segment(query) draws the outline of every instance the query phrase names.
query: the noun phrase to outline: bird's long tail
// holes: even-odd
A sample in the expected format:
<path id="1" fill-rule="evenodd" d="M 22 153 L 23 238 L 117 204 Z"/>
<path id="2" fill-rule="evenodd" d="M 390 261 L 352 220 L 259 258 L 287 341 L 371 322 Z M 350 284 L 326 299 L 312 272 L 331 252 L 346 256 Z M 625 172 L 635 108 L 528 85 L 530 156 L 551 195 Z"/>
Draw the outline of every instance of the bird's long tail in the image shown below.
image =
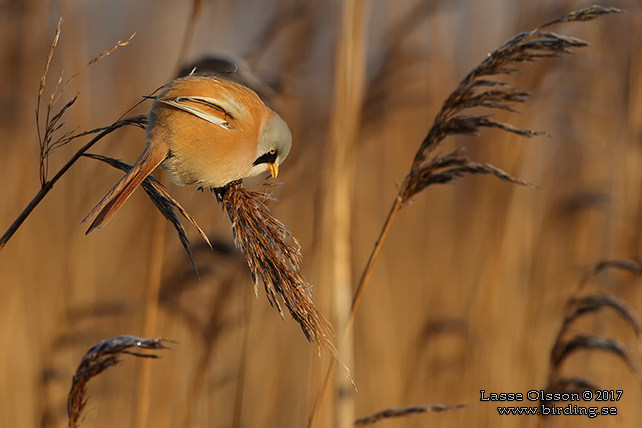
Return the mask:
<path id="1" fill-rule="evenodd" d="M 156 167 L 168 156 L 168 149 L 162 145 L 148 145 L 145 150 L 131 170 L 113 187 L 82 221 L 82 223 L 88 222 L 91 218 L 95 216 L 94 220 L 84 235 L 89 234 L 95 230 L 100 229 L 109 222 L 114 215 L 131 195 L 133 192 Z"/>

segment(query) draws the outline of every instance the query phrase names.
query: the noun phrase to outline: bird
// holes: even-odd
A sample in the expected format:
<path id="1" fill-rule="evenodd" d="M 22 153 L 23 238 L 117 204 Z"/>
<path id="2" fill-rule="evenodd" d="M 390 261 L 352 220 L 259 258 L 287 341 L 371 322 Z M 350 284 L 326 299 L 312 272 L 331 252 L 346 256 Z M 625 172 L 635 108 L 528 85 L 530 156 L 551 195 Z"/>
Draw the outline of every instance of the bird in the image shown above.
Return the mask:
<path id="1" fill-rule="evenodd" d="M 166 171 L 171 181 L 180 186 L 195 184 L 201 188 L 220 188 L 237 181 L 269 172 L 274 179 L 278 176 L 279 166 L 288 156 L 292 143 L 292 135 L 286 122 L 276 113 L 265 105 L 254 91 L 242 85 L 213 76 L 189 75 L 175 80 L 164 86 L 154 100 L 148 116 L 145 149 L 130 171 L 110 190 L 85 218 L 83 224 L 94 218 L 85 235 L 104 227 L 135 190 L 154 169 L 159 166 Z"/>

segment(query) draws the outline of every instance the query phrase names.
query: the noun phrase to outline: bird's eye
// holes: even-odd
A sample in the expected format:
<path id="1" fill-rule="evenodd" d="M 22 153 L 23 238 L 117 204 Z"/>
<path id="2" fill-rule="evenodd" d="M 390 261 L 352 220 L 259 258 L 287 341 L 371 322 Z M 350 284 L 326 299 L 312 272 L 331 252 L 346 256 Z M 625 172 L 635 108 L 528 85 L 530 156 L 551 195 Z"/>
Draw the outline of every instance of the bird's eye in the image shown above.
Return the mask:
<path id="1" fill-rule="evenodd" d="M 269 151 L 263 154 L 256 159 L 253 163 L 253 165 L 258 165 L 264 163 L 275 163 L 277 159 L 277 152 L 276 148 L 271 148 Z"/>

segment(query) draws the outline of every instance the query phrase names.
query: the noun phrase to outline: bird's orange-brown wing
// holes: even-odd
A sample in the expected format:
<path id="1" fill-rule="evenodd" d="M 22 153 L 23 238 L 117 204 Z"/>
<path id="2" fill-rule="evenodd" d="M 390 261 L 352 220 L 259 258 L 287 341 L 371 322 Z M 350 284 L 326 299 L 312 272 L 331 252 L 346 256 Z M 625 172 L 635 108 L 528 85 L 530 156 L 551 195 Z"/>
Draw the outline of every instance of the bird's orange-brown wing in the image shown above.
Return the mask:
<path id="1" fill-rule="evenodd" d="M 86 222 L 94 216 L 96 217 L 88 229 L 86 235 L 106 225 L 113 216 L 130 196 L 133 192 L 143 181 L 166 157 L 168 153 L 167 145 L 160 142 L 155 143 L 157 144 L 148 145 L 143 153 L 131 170 L 119 181 L 91 211 L 85 218 L 82 223 Z"/>

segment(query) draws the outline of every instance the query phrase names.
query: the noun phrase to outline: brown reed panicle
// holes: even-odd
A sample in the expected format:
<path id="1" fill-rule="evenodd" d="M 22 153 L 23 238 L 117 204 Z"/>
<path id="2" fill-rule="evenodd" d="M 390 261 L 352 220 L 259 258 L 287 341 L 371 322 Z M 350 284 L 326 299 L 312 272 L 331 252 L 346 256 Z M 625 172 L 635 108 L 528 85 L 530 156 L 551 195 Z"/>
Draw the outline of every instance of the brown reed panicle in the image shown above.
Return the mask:
<path id="1" fill-rule="evenodd" d="M 642 325 L 636 312 L 620 299 L 608 293 L 585 293 L 572 297 L 566 302 L 563 320 L 550 353 L 548 381 L 545 391 L 555 393 L 568 393 L 602 389 L 594 381 L 582 376 L 569 377 L 562 374 L 562 367 L 567 358 L 576 352 L 598 350 L 614 355 L 624 362 L 642 385 L 642 374 L 626 345 L 617 339 L 591 333 L 578 333 L 573 328 L 574 323 L 579 319 L 594 314 L 604 309 L 612 311 L 634 331 L 638 343 L 642 343 Z M 628 260 L 609 260 L 598 263 L 587 277 L 583 278 L 578 288 L 577 293 L 583 292 L 588 282 L 600 273 L 608 269 L 618 269 L 626 271 L 642 278 L 642 264 L 636 261 Z"/>
<path id="2" fill-rule="evenodd" d="M 182 245 L 189 257 L 196 274 L 198 275 L 198 271 L 185 230 L 181 223 L 177 214 L 176 210 L 196 228 L 199 234 L 212 250 L 212 246 L 206 234 L 199 226 L 191 215 L 169 194 L 164 186 L 153 176 L 149 175 L 142 183 L 142 187 L 158 209 L 169 222 L 173 225 L 177 232 Z M 84 153 L 83 156 L 104 162 L 127 173 L 133 166 L 113 158 L 91 153 Z"/>
<path id="3" fill-rule="evenodd" d="M 77 77 L 94 64 L 110 54 L 118 48 L 128 45 L 135 35 L 135 33 L 125 42 L 118 42 L 113 46 L 92 59 L 85 67 L 70 77 L 61 88 L 63 77 L 63 72 L 60 76 L 47 104 L 47 108 L 45 120 L 45 129 L 43 134 L 41 134 L 40 123 L 40 110 L 41 100 L 46 83 L 46 79 L 54 51 L 58 43 L 61 32 L 63 18 L 60 18 L 47 59 L 44 72 L 41 78 L 37 99 L 36 116 L 36 124 L 40 148 L 39 165 L 41 186 L 44 187 L 47 182 L 49 156 L 57 149 L 82 135 L 86 135 L 86 132 L 76 135 L 75 130 L 71 130 L 64 133 L 54 140 L 54 134 L 64 126 L 65 122 L 59 123 L 66 111 L 77 101 L 79 94 L 77 94 L 69 101 L 56 113 L 52 115 L 53 109 L 69 84 Z"/>
<path id="4" fill-rule="evenodd" d="M 519 184 L 525 184 L 491 165 L 472 162 L 459 151 L 455 151 L 443 157 L 431 157 L 435 150 L 446 137 L 454 134 L 477 135 L 481 128 L 488 127 L 498 128 L 525 137 L 548 135 L 544 132 L 522 129 L 493 119 L 487 115 L 473 115 L 461 114 L 463 111 L 478 107 L 516 112 L 513 104 L 527 102 L 532 94 L 514 88 L 503 81 L 488 79 L 492 76 L 513 74 L 518 71 L 517 65 L 532 62 L 542 58 L 554 57 L 571 53 L 571 49 L 588 46 L 588 43 L 577 38 L 560 35 L 543 29 L 554 24 L 578 21 L 588 21 L 608 13 L 623 13 L 621 9 L 593 6 L 588 8 L 572 12 L 558 19 L 547 23 L 529 32 L 525 32 L 517 35 L 492 52 L 464 78 L 456 89 L 444 102 L 428 134 L 422 143 L 415 157 L 410 172 L 406 177 L 399 192 L 402 202 L 407 201 L 426 187 L 432 184 L 445 183 L 465 174 L 491 174 L 503 180 Z"/>
<path id="5" fill-rule="evenodd" d="M 282 318 L 284 315 L 277 296 L 281 297 L 292 316 L 299 324 L 307 339 L 324 347 L 336 357 L 331 325 L 317 310 L 311 298 L 311 286 L 301 274 L 302 257 L 299 243 L 287 228 L 272 215 L 263 200 L 271 199 L 270 195 L 245 189 L 239 181 L 222 188 L 211 190 L 226 211 L 230 219 L 236 245 L 244 255 L 249 266 L 257 295 L 259 279 L 263 282 L 267 297 L 271 305 L 276 307 Z"/>
<path id="6" fill-rule="evenodd" d="M 421 413 L 434 412 L 438 412 L 454 410 L 470 407 L 472 405 L 452 405 L 430 404 L 428 405 L 412 406 L 389 408 L 367 416 L 355 420 L 354 424 L 360 426 L 373 424 L 384 419 L 403 417 Z"/>
<path id="7" fill-rule="evenodd" d="M 154 350 L 172 349 L 166 346 L 166 342 L 177 343 L 174 341 L 161 338 L 145 338 L 123 335 L 101 341 L 88 350 L 77 369 L 72 381 L 72 386 L 68 396 L 67 410 L 70 428 L 76 428 L 80 426 L 84 409 L 88 400 L 87 393 L 87 386 L 90 379 L 96 376 L 108 368 L 120 362 L 120 356 L 126 354 L 144 358 L 159 358 L 159 355 L 134 351 L 131 349 Z"/>

